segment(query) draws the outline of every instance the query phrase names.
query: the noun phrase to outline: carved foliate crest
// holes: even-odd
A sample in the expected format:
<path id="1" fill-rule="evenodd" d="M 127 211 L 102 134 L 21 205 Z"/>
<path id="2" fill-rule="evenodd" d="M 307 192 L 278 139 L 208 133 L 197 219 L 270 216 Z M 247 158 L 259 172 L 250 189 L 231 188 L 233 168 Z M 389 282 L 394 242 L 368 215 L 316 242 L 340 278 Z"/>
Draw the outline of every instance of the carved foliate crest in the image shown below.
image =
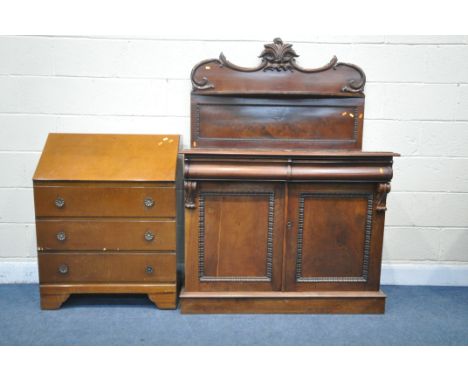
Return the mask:
<path id="1" fill-rule="evenodd" d="M 261 61 L 258 66 L 250 68 L 242 67 L 232 63 L 221 53 L 218 59 L 211 59 L 205 60 L 199 63 L 192 69 L 191 78 L 193 89 L 197 91 L 215 89 L 215 86 L 210 77 L 220 77 L 222 73 L 218 71 L 228 69 L 237 72 L 246 73 L 245 78 L 249 77 L 253 79 L 257 78 L 254 72 L 268 72 L 283 73 L 277 77 L 279 78 L 271 81 L 277 81 L 276 85 L 289 75 L 296 76 L 303 76 L 299 82 L 311 89 L 315 88 L 322 89 L 320 84 L 330 84 L 335 87 L 338 91 L 346 93 L 362 93 L 366 82 L 366 78 L 362 69 L 355 65 L 346 63 L 338 62 L 336 55 L 324 66 L 317 68 L 307 69 L 297 64 L 295 58 L 299 56 L 292 47 L 292 44 L 284 43 L 281 38 L 274 38 L 273 43 L 265 44 L 264 48 L 259 57 Z M 324 78 L 329 77 L 324 81 L 317 81 L 317 86 L 304 75 L 312 75 L 314 79 L 318 78 L 317 74 L 321 74 Z M 223 82 L 226 84 L 226 79 L 230 76 L 224 72 Z M 233 81 L 238 81 L 241 77 L 237 76 L 233 76 Z M 336 73 L 340 72 L 343 74 L 335 75 L 331 74 L 332 71 Z M 214 71 L 219 74 L 213 75 Z"/>
<path id="2" fill-rule="evenodd" d="M 265 48 L 259 57 L 262 58 L 262 61 L 267 63 L 263 70 L 282 71 L 293 70 L 293 67 L 290 62 L 294 62 L 295 57 L 300 57 L 296 53 L 292 47 L 292 44 L 284 44 L 281 38 L 275 38 L 273 43 L 263 45 Z"/>

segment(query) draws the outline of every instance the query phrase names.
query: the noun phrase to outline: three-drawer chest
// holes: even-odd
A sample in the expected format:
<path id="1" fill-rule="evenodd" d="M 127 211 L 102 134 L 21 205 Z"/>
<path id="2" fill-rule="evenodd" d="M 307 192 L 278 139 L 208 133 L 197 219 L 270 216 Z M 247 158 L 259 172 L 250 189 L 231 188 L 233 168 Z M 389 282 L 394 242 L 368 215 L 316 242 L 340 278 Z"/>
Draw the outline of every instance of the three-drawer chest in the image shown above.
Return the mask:
<path id="1" fill-rule="evenodd" d="M 48 138 L 33 179 L 41 303 L 42 309 L 58 309 L 72 293 L 134 293 L 145 294 L 161 309 L 176 308 L 177 279 L 176 274 L 176 179 L 179 136 L 169 135 L 54 134 L 50 134 Z"/>

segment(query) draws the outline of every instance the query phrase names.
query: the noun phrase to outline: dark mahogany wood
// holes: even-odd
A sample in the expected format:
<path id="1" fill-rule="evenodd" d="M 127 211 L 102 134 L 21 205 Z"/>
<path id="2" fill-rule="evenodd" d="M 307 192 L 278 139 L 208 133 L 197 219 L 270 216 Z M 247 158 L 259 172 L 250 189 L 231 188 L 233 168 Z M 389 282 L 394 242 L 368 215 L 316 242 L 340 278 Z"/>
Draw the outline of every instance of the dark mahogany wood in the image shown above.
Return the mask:
<path id="1" fill-rule="evenodd" d="M 284 233 L 284 198 L 282 185 L 273 183 L 221 183 L 201 182 L 198 190 L 193 213 L 187 214 L 186 225 L 186 242 L 187 254 L 185 266 L 185 285 L 189 290 L 206 291 L 241 290 L 253 290 L 266 291 L 279 290 L 281 286 L 283 253 L 282 240 Z"/>
<path id="2" fill-rule="evenodd" d="M 199 62 L 192 70 L 191 77 L 194 93 L 215 95 L 226 94 L 255 95 L 260 94 L 277 95 L 317 95 L 337 97 L 362 97 L 366 79 L 364 72 L 357 65 L 339 62 L 335 56 L 327 64 L 319 68 L 307 69 L 297 64 L 296 60 L 298 56 L 290 44 L 284 43 L 280 38 L 276 38 L 272 43 L 266 45 L 260 55 L 261 61 L 257 67 L 251 68 L 240 67 L 227 60 L 222 52 L 219 59 L 210 59 Z"/>
<path id="3" fill-rule="evenodd" d="M 379 224 L 383 219 L 383 214 L 377 210 L 376 196 L 378 191 L 374 183 L 294 183 L 288 186 L 288 221 L 289 227 L 286 238 L 285 289 L 290 291 L 353 290 L 363 290 L 374 291 L 379 289 L 380 265 L 380 251 L 383 234 L 383 224 Z"/>
<path id="4" fill-rule="evenodd" d="M 231 63 L 221 54 L 220 58 L 202 61 L 192 70 L 191 125 L 191 149 L 184 151 L 185 222 L 185 287 L 181 294 L 182 313 L 384 313 L 385 297 L 379 289 L 386 195 L 390 190 L 394 152 L 362 152 L 365 74 L 357 65 L 339 63 L 335 57 L 323 68 L 305 69 L 296 63 L 297 54 L 290 45 L 276 38 L 273 43 L 265 45 L 259 65 L 253 68 L 242 68 Z"/>
<path id="5" fill-rule="evenodd" d="M 245 98 L 226 96 L 212 96 L 192 95 L 192 110 L 191 141 L 192 147 L 203 148 L 221 147 L 232 148 L 291 148 L 298 149 L 302 148 L 347 149 L 359 148 L 362 144 L 362 131 L 364 111 L 364 98 L 296 98 L 290 99 L 285 96 L 272 98 L 263 98 L 255 97 Z"/>
<path id="6" fill-rule="evenodd" d="M 228 179 L 233 180 L 237 179 L 266 180 L 295 180 L 299 181 L 316 180 L 328 181 L 332 180 L 363 181 L 388 181 L 393 174 L 391 157 L 372 157 L 368 156 L 363 159 L 358 157 L 334 159 L 321 158 L 316 160 L 296 159 L 291 152 L 287 157 L 274 159 L 259 159 L 247 156 L 239 156 L 234 159 L 226 156 L 216 157 L 202 157 L 193 153 L 188 153 L 184 171 L 187 177 L 202 179 Z"/>
<path id="7" fill-rule="evenodd" d="M 176 308 L 176 200 L 175 195 L 176 165 L 179 142 L 179 136 L 65 134 L 50 134 L 34 176 L 34 192 L 40 287 L 42 309 L 58 309 L 72 293 L 145 293 L 160 309 Z"/>
<path id="8" fill-rule="evenodd" d="M 183 289 L 182 296 L 181 312 L 185 314 L 260 314 L 278 313 L 289 314 L 384 314 L 386 295 L 380 291 L 374 292 L 317 292 L 313 293 L 307 292 L 296 293 L 292 292 L 271 292 L 267 293 L 255 292 L 217 292 L 205 293 L 187 292 Z"/>

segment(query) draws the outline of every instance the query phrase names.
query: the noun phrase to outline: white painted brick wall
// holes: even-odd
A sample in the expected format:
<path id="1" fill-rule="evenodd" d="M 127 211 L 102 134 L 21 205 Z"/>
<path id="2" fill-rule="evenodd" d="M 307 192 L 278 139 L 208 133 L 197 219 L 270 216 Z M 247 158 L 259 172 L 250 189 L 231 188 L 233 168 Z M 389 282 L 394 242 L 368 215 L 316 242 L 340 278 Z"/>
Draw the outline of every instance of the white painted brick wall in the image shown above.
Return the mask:
<path id="1" fill-rule="evenodd" d="M 185 147 L 189 145 L 189 115 L 190 69 L 201 59 L 218 56 L 222 50 L 232 62 L 246 66 L 255 65 L 262 45 L 268 38 L 260 34 L 245 41 L 246 36 L 238 35 L 239 41 L 205 41 L 194 32 L 194 36 L 162 39 L 115 37 L 0 37 L 0 260 L 35 259 L 35 230 L 31 178 L 48 132 L 120 133 L 173 133 L 182 135 Z M 291 39 L 300 55 L 300 63 L 306 67 L 322 66 L 336 54 L 340 60 L 359 64 L 367 73 L 364 150 L 399 151 L 403 157 L 395 159 L 395 177 L 389 197 L 383 255 L 386 262 L 430 262 L 440 264 L 468 263 L 468 60 L 468 36 L 295 36 Z"/>

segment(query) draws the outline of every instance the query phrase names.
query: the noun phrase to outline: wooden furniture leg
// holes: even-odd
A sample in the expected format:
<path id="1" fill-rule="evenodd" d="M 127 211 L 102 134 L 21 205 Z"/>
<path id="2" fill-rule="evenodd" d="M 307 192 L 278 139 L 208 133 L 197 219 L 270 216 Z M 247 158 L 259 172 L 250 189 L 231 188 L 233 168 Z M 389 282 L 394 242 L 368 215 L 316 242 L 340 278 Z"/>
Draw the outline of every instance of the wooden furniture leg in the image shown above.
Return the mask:
<path id="1" fill-rule="evenodd" d="M 62 305 L 70 296 L 71 295 L 66 293 L 58 294 L 49 294 L 41 292 L 40 299 L 41 309 L 46 310 L 54 310 L 59 309 Z"/>
<path id="2" fill-rule="evenodd" d="M 148 294 L 148 298 L 155 304 L 157 308 L 162 309 L 176 309 L 177 305 L 176 298 L 176 294 L 174 293 L 150 293 L 152 294 Z"/>

